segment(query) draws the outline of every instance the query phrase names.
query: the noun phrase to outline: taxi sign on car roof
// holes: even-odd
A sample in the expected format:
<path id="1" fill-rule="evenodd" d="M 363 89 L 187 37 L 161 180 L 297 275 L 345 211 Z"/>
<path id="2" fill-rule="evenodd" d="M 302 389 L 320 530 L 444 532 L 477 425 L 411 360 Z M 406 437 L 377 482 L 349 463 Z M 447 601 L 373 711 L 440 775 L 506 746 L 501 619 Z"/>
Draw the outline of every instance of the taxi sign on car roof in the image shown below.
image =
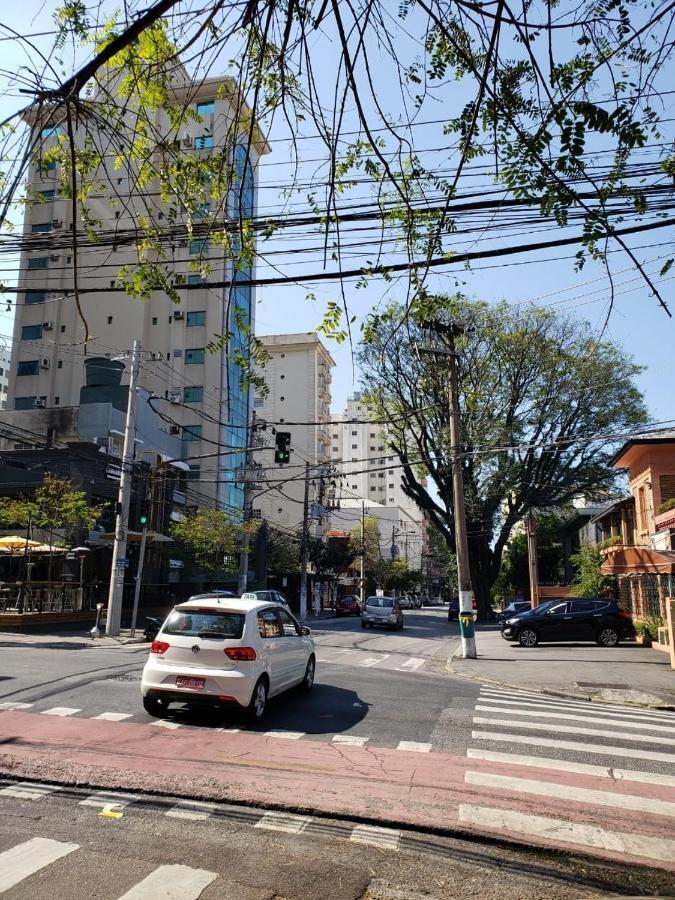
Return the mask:
<path id="1" fill-rule="evenodd" d="M 244 600 L 254 601 L 257 600 L 257 595 L 253 592 L 245 592 L 241 595 L 241 599 Z"/>

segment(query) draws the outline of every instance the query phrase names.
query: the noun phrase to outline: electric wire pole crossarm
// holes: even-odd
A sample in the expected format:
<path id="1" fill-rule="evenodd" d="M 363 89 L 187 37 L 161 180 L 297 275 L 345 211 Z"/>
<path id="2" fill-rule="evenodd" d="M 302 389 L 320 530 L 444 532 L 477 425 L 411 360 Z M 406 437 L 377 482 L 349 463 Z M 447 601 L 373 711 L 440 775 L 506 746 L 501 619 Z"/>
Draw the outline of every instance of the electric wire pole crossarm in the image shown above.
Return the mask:
<path id="1" fill-rule="evenodd" d="M 457 363 L 458 353 L 455 346 L 455 338 L 464 332 L 464 327 L 458 323 L 445 324 L 435 321 L 426 323 L 431 343 L 434 332 L 441 332 L 447 336 L 447 345 L 443 348 L 436 347 L 418 348 L 421 354 L 445 356 L 448 360 L 449 454 L 451 462 L 456 553 L 460 608 L 459 617 L 462 645 L 462 657 L 467 658 L 477 658 L 473 613 L 473 594 L 470 574 L 461 452 L 461 436 Z"/>

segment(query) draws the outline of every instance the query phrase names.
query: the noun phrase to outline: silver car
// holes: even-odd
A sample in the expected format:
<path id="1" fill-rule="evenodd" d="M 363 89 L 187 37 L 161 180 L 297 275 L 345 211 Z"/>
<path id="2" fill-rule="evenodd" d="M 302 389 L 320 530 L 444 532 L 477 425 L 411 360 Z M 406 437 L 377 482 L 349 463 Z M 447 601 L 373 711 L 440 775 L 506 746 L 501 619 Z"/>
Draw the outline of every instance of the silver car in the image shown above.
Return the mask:
<path id="1" fill-rule="evenodd" d="M 366 599 L 361 615 L 361 624 L 362 628 L 372 627 L 377 625 L 399 630 L 403 628 L 403 614 L 397 598 L 374 596 Z"/>

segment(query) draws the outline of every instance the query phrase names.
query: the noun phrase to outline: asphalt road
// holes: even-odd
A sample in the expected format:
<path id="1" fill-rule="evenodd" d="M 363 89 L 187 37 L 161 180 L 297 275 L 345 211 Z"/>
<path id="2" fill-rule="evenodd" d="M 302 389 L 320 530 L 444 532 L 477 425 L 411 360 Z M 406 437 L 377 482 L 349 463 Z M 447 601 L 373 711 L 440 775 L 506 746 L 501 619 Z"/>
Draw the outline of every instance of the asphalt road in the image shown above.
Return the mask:
<path id="1" fill-rule="evenodd" d="M 444 900 L 458 898 L 557 900 L 598 896 L 661 894 L 668 885 L 662 873 L 609 863 L 407 831 L 369 829 L 341 819 L 311 819 L 221 804 L 213 814 L 206 804 L 196 805 L 166 797 L 128 805 L 97 802 L 86 791 L 70 788 L 34 799 L 11 796 L 0 784 L 0 893 L 15 900 L 49 900 L 56 896 L 72 900 L 159 900 L 255 900 L 285 898 L 292 900 Z"/>

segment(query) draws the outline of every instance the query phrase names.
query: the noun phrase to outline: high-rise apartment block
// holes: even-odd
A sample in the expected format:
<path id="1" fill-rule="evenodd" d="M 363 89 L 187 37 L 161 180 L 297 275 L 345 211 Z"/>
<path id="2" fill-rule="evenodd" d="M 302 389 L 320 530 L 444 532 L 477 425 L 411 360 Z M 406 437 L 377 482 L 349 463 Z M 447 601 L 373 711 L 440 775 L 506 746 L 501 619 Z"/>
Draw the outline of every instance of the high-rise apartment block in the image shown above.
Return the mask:
<path id="1" fill-rule="evenodd" d="M 249 412 L 249 387 L 238 361 L 247 357 L 249 334 L 253 330 L 255 304 L 251 285 L 236 283 L 253 278 L 252 263 L 233 265 L 232 254 L 203 234 L 191 241 L 179 195 L 171 203 L 159 197 L 157 180 L 138 188 L 132 172 L 116 158 L 119 150 L 109 132 L 98 133 L 94 121 L 86 120 L 86 132 L 103 157 L 95 179 L 104 189 L 93 191 L 86 202 L 89 219 L 98 223 L 99 242 L 87 237 L 81 222 L 73 223 L 72 204 L 61 194 L 59 165 L 33 163 L 29 173 L 29 190 L 40 201 L 26 208 L 7 408 L 23 413 L 22 425 L 35 433 L 45 433 L 43 410 L 78 406 L 86 357 L 120 357 L 138 340 L 144 349 L 139 381 L 157 400 L 150 401 L 162 413 L 162 429 L 182 441 L 182 456 L 189 463 L 188 486 L 198 501 L 240 513 L 243 503 L 243 486 L 237 473 L 244 460 Z M 220 210 L 204 203 L 202 213 L 215 229 L 240 218 L 253 218 L 256 207 L 256 168 L 259 157 L 270 149 L 259 136 L 248 145 L 249 111 L 231 79 L 209 78 L 193 84 L 179 69 L 172 89 L 176 104 L 189 105 L 197 117 L 186 117 L 177 136 L 163 113 L 157 115 L 158 155 L 165 145 L 203 159 L 231 145 L 231 185 Z M 153 290 L 146 300 L 133 299 L 117 287 L 120 267 L 138 265 L 135 231 L 139 215 L 147 211 L 148 196 L 154 197 L 153 222 L 157 225 L 165 260 L 184 288 L 179 288 L 179 303 L 173 303 L 162 290 Z M 64 134 L 65 124 L 55 116 L 47 125 L 34 116 L 31 121 L 34 139 L 47 151 Z M 73 292 L 73 227 L 78 233 L 78 303 Z M 80 123 L 74 136 L 78 147 L 85 146 L 85 129 Z M 73 439 L 74 435 L 54 434 L 57 440 Z M 233 124 L 242 121 L 240 137 Z M 84 317 L 89 338 L 84 344 Z"/>
<path id="2" fill-rule="evenodd" d="M 257 423 L 266 425 L 265 431 L 258 431 L 258 442 L 262 448 L 253 452 L 254 460 L 261 464 L 266 478 L 252 489 L 252 506 L 268 522 L 293 530 L 302 524 L 305 474 L 309 462 L 312 483 L 311 500 L 315 497 L 315 484 L 322 464 L 330 461 L 330 403 L 331 369 L 335 364 L 330 354 L 314 332 L 265 336 L 259 339 L 270 358 L 259 374 L 264 380 L 267 392 L 258 391 L 253 402 Z M 286 465 L 275 465 L 273 430 L 290 433 L 290 462 Z"/>

